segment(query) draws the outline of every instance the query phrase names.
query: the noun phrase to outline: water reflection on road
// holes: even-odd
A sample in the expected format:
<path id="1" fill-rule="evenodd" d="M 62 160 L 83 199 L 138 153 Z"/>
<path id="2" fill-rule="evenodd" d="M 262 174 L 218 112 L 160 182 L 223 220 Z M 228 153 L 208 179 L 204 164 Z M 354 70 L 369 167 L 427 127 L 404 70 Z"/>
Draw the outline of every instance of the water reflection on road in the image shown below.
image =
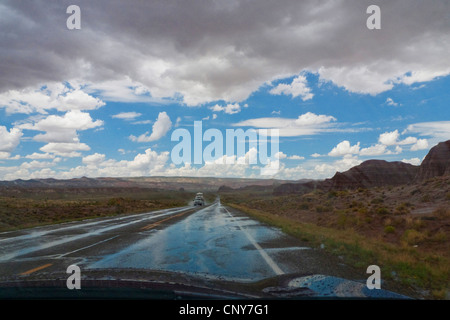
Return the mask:
<path id="1" fill-rule="evenodd" d="M 272 276 L 282 273 L 281 269 L 257 243 L 278 239 L 284 235 L 276 229 L 268 227 L 246 217 L 234 216 L 218 202 L 211 206 L 198 211 L 186 218 L 163 229 L 150 231 L 147 237 L 117 252 L 103 257 L 88 267 L 93 268 L 134 268 L 175 271 L 234 279 L 241 281 L 252 281 Z M 303 249 L 290 247 L 282 249 Z"/>

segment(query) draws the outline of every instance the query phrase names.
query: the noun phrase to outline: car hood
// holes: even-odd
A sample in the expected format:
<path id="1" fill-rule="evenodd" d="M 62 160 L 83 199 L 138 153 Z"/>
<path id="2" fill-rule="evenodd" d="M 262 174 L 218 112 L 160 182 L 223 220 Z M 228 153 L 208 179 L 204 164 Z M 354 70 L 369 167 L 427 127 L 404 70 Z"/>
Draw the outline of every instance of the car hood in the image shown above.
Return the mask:
<path id="1" fill-rule="evenodd" d="M 3 279 L 0 283 L 0 299 L 160 299 L 169 300 L 192 299 L 295 299 L 410 299 L 410 297 L 387 290 L 381 289 L 368 289 L 365 283 L 327 275 L 284 275 L 253 282 L 237 282 L 229 279 L 191 275 L 183 273 L 161 271 L 135 270 L 97 270 L 83 273 L 80 290 L 68 290 L 66 283 L 68 274 L 43 274 L 38 277 L 21 277 L 13 279 Z"/>

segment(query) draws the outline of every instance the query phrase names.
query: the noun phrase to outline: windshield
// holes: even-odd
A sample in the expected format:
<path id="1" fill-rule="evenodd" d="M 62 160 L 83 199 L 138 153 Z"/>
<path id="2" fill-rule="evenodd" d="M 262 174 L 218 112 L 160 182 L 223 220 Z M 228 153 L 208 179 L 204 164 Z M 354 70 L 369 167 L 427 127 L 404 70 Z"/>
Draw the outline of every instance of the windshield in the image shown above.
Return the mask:
<path id="1" fill-rule="evenodd" d="M 301 300 L 416 300 L 449 300 L 450 170 L 449 90 L 450 82 L 448 6 L 441 1 L 411 4 L 400 0 L 381 4 L 376 1 L 141 1 L 61 1 L 53 3 L 39 1 L 1 1 L 0 15 L 0 299 L 95 299 L 296 301 Z M 227 312 L 239 312 L 239 307 L 231 304 Z M 189 314 L 190 308 L 176 310 Z"/>

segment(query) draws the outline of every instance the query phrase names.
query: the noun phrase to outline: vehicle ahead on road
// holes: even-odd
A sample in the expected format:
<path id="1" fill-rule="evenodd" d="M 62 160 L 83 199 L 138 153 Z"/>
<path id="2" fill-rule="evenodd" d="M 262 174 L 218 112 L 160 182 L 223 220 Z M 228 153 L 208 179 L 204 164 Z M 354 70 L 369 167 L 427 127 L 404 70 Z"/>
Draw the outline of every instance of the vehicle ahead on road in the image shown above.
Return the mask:
<path id="1" fill-rule="evenodd" d="M 194 202 L 194 206 L 203 206 L 205 203 L 204 196 L 203 198 L 203 193 L 197 193 L 195 199 L 193 200 Z"/>

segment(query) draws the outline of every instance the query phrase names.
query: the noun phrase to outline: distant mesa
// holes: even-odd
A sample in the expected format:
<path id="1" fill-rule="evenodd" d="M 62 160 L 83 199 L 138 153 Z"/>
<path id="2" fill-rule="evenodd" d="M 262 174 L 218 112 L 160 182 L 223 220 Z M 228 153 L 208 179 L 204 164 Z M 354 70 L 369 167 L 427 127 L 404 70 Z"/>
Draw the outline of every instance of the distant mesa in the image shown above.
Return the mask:
<path id="1" fill-rule="evenodd" d="M 417 176 L 415 177 L 415 181 L 418 182 L 426 180 L 435 177 L 439 176 L 450 175 L 450 140 L 440 143 L 431 149 L 423 161 L 419 168 Z"/>
<path id="2" fill-rule="evenodd" d="M 218 188 L 218 192 L 227 192 L 235 190 L 229 186 L 225 185 L 223 185 Z"/>
<path id="3" fill-rule="evenodd" d="M 325 190 L 336 189 L 345 189 L 366 188 L 382 186 L 394 186 L 403 185 L 411 183 L 419 183 L 428 179 L 440 176 L 450 175 L 450 140 L 440 143 L 432 148 L 419 167 L 407 163 L 399 162 L 390 162 L 383 160 L 368 160 L 344 172 L 337 172 L 332 178 L 313 183 L 313 182 L 304 183 L 300 182 L 295 182 L 283 184 L 274 189 L 274 194 L 281 194 L 304 193 L 309 192 L 317 188 Z"/>
<path id="4" fill-rule="evenodd" d="M 403 162 L 390 162 L 382 160 L 368 160 L 342 173 L 338 172 L 330 179 L 324 181 L 324 185 L 334 189 L 358 188 L 362 187 L 363 188 L 383 186 L 395 186 L 410 183 L 417 175 L 419 167 Z"/>

